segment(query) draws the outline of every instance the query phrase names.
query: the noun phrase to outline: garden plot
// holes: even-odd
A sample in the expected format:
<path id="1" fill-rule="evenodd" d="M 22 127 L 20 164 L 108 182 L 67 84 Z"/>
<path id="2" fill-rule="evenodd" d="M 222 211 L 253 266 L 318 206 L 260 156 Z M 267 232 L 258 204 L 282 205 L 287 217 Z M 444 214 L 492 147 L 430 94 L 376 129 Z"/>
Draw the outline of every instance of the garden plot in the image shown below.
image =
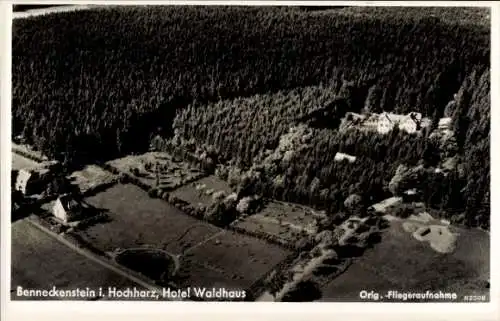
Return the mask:
<path id="1" fill-rule="evenodd" d="M 117 177 L 110 172 L 105 170 L 97 165 L 89 165 L 79 171 L 75 171 L 68 177 L 71 182 L 77 186 L 82 193 L 86 193 L 96 189 L 102 186 L 112 184 L 117 181 Z"/>
<path id="2" fill-rule="evenodd" d="M 240 229 L 252 234 L 267 236 L 285 243 L 295 242 L 304 236 L 316 233 L 316 220 L 325 217 L 324 213 L 312 209 L 312 208 L 296 204 L 276 201 L 270 201 L 261 212 L 249 216 L 242 220 L 236 222 L 233 226 L 238 229 Z"/>
<path id="3" fill-rule="evenodd" d="M 211 205 L 213 201 L 213 194 L 222 192 L 226 195 L 233 193 L 227 182 L 224 181 L 216 177 L 217 176 L 210 175 L 194 182 L 185 185 L 173 191 L 171 194 L 172 195 L 194 206 L 201 207 L 207 207 Z"/>
<path id="4" fill-rule="evenodd" d="M 169 154 L 161 152 L 149 152 L 141 155 L 132 155 L 110 161 L 105 164 L 119 171 L 135 178 L 143 184 L 152 187 L 158 187 L 164 190 L 170 190 L 192 181 L 200 178 L 205 175 L 202 171 L 186 163 L 176 159 Z"/>

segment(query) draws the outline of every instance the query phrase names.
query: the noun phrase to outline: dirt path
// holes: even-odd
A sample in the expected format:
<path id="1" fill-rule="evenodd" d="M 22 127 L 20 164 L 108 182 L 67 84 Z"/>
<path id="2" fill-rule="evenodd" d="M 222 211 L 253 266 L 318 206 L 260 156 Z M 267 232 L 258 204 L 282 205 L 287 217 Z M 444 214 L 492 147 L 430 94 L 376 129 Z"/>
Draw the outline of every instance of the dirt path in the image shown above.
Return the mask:
<path id="1" fill-rule="evenodd" d="M 60 12 L 65 12 L 81 10 L 86 10 L 96 7 L 93 5 L 70 5 L 66 6 L 61 6 L 49 8 L 34 9 L 22 12 L 13 12 L 12 18 L 15 19 L 25 18 L 43 15 Z"/>
<path id="2" fill-rule="evenodd" d="M 142 287 L 152 291 L 156 291 L 157 293 L 161 294 L 163 289 L 157 286 L 148 283 L 132 275 L 108 262 L 84 249 L 78 247 L 73 244 L 65 239 L 61 236 L 30 220 L 27 221 L 36 228 L 47 234 L 62 244 L 68 247 L 72 250 L 88 259 L 117 274 L 141 286 Z"/>

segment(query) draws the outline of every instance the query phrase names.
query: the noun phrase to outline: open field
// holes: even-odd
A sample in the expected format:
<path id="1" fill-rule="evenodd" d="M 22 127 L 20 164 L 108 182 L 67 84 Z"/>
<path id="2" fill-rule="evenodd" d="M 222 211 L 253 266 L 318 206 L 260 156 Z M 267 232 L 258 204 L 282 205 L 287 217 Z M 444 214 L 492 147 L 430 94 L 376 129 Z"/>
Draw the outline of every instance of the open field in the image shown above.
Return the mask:
<path id="1" fill-rule="evenodd" d="M 457 292 L 459 301 L 466 295 L 490 295 L 490 229 L 491 8 L 339 7 L 334 9 L 287 6 L 88 5 L 66 6 L 14 13 L 12 29 L 12 169 L 44 166 L 39 173 L 10 173 L 16 187 L 12 195 L 12 282 L 30 288 L 57 286 L 61 288 L 108 286 L 158 288 L 214 287 L 249 291 L 249 299 L 283 301 L 361 301 L 360 290 L 375 291 L 384 296 L 391 290 L 402 292 Z M 78 214 L 80 207 L 60 195 L 70 193 L 92 217 L 69 223 L 63 218 Z"/>
<path id="2" fill-rule="evenodd" d="M 453 228 L 459 235 L 455 251 L 447 254 L 438 253 L 425 244 L 414 239 L 411 234 L 404 230 L 400 221 L 391 221 L 391 227 L 383 233 L 381 242 L 365 252 L 362 257 L 358 258 L 345 273 L 336 278 L 323 288 L 323 301 L 358 301 L 360 290 L 373 290 L 384 294 L 386 290 L 407 291 L 443 291 L 456 292 L 460 299 L 463 295 L 478 294 L 487 294 L 488 290 L 485 285 L 489 277 L 489 237 L 487 233 L 477 230 L 472 230 Z"/>
<path id="3" fill-rule="evenodd" d="M 199 221 L 183 213 L 162 200 L 149 198 L 147 194 L 135 185 L 128 184 L 124 185 L 118 184 L 101 193 L 86 199 L 89 204 L 104 210 L 110 219 L 108 223 L 92 226 L 82 231 L 77 232 L 83 239 L 104 252 L 112 252 L 119 249 L 143 247 L 160 248 L 174 254 L 180 254 L 187 251 L 182 258 L 180 285 L 186 285 L 215 286 L 224 284 L 240 288 L 248 287 L 282 259 L 291 252 L 269 244 L 264 241 L 226 231 L 204 222 Z"/>
<path id="4" fill-rule="evenodd" d="M 216 192 L 222 191 L 228 196 L 232 191 L 228 184 L 215 176 L 211 175 L 194 182 L 187 184 L 176 189 L 170 194 L 195 206 L 209 206 L 213 201 L 212 194 Z"/>
<path id="5" fill-rule="evenodd" d="M 17 144 L 13 142 L 12 143 L 12 150 L 13 152 L 21 155 L 25 155 L 25 157 L 28 157 L 32 159 L 36 159 L 41 161 L 48 160 L 48 158 L 40 152 L 39 151 L 35 151 L 30 145 L 22 144 Z"/>
<path id="6" fill-rule="evenodd" d="M 103 192 L 86 199 L 89 204 L 105 211 L 110 219 L 108 223 L 91 227 L 79 233 L 97 247 L 104 251 L 112 251 L 118 248 L 126 248 L 142 246 L 150 246 L 162 248 L 175 253 L 181 251 L 184 246 L 201 241 L 219 230 L 210 224 L 201 222 L 183 213 L 166 202 L 159 199 L 152 199 L 137 186 L 130 184 L 118 184 Z"/>
<path id="7" fill-rule="evenodd" d="M 314 224 L 316 218 L 324 217 L 325 215 L 309 207 L 296 204 L 276 201 L 272 201 L 267 204 L 263 210 L 256 214 L 248 216 L 244 219 L 238 221 L 234 226 L 254 234 L 270 235 L 272 238 L 276 238 L 282 242 L 286 243 L 295 242 L 305 235 L 314 234 L 315 230 Z"/>
<path id="8" fill-rule="evenodd" d="M 195 257 L 197 262 L 203 262 L 204 265 L 216 267 L 232 278 L 239 280 L 239 284 L 240 288 L 247 288 L 258 279 L 292 253 L 275 245 L 269 244 L 259 239 L 230 232 L 227 232 L 219 236 L 212 238 L 203 244 L 187 252 Z"/>
<path id="9" fill-rule="evenodd" d="M 88 288 L 96 290 L 100 286 L 104 287 L 113 286 L 122 289 L 135 286 L 139 288 L 138 285 L 95 263 L 75 252 L 35 227 L 25 220 L 20 220 L 12 224 L 12 275 L 11 286 L 12 290 L 19 286 L 24 288 L 43 289 L 51 289 L 53 285 L 60 289 L 83 289 Z M 16 295 L 12 292 L 12 299 L 16 299 Z"/>
<path id="10" fill-rule="evenodd" d="M 188 182 L 201 178 L 204 174 L 198 169 L 193 167 L 186 162 L 175 159 L 170 154 L 159 152 L 151 152 L 139 155 L 128 156 L 110 161 L 106 164 L 122 172 L 136 178 L 142 183 L 151 187 L 156 187 L 157 178 L 161 189 L 169 190 L 180 186 Z"/>
<path id="11" fill-rule="evenodd" d="M 11 153 L 12 155 L 12 170 L 18 170 L 22 169 L 31 168 L 39 166 L 39 163 L 36 162 L 19 154 L 15 153 Z"/>
<path id="12" fill-rule="evenodd" d="M 73 172 L 68 178 L 74 184 L 78 186 L 79 190 L 83 193 L 96 188 L 102 185 L 110 184 L 117 179 L 116 176 L 98 166 L 94 165 L 88 165 L 81 170 Z"/>

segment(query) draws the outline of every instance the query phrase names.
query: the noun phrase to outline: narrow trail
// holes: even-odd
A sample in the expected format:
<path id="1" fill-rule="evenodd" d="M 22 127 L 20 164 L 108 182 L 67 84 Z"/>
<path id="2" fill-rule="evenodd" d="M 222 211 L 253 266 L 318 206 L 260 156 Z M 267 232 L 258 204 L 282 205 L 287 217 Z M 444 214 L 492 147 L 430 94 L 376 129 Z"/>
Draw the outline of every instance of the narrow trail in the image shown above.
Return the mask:
<path id="1" fill-rule="evenodd" d="M 98 6 L 92 5 L 68 5 L 66 6 L 61 6 L 45 8 L 37 9 L 33 9 L 21 12 L 13 12 L 12 17 L 14 19 L 20 19 L 44 15 L 61 12 L 68 12 L 80 10 L 85 10 L 92 9 Z"/>
<path id="2" fill-rule="evenodd" d="M 62 244 L 66 246 L 75 252 L 96 263 L 107 269 L 112 271 L 117 274 L 135 283 L 144 288 L 158 293 L 162 293 L 162 288 L 158 287 L 140 279 L 132 275 L 97 256 L 84 249 L 80 248 L 76 246 L 59 235 L 36 223 L 32 221 L 28 220 L 31 225 L 45 233 Z"/>

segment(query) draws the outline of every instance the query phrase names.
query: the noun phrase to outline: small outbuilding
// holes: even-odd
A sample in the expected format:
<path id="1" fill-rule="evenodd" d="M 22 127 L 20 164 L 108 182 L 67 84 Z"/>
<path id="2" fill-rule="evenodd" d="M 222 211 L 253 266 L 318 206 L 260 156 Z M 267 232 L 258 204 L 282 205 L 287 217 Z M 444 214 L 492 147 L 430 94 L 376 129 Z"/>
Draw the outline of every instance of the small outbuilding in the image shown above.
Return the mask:
<path id="1" fill-rule="evenodd" d="M 404 191 L 402 196 L 404 202 L 413 202 L 417 201 L 419 197 L 419 191 L 418 193 L 417 189 L 414 188 L 412 189 L 411 189 Z"/>
<path id="2" fill-rule="evenodd" d="M 337 152 L 334 158 L 335 161 L 339 162 L 345 160 L 346 160 L 351 163 L 355 162 L 357 157 L 343 153 Z"/>
<path id="3" fill-rule="evenodd" d="M 69 194 L 64 194 L 59 197 L 54 203 L 52 211 L 54 216 L 62 221 L 66 223 L 72 222 L 76 220 L 81 219 L 83 215 L 83 206 Z"/>

